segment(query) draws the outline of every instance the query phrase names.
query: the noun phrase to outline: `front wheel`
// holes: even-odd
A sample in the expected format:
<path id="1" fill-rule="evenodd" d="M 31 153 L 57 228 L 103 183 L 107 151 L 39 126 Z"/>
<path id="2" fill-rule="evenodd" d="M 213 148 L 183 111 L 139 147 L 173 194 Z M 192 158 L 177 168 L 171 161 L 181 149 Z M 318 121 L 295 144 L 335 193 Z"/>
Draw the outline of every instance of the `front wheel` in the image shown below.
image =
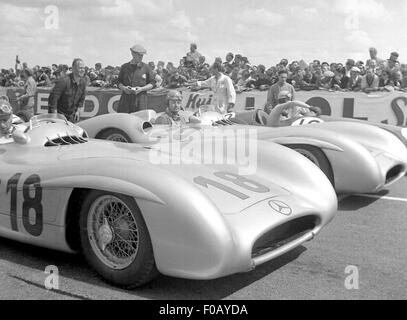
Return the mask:
<path id="1" fill-rule="evenodd" d="M 330 163 L 328 159 L 321 149 L 314 146 L 306 145 L 299 145 L 294 144 L 285 146 L 288 147 L 296 151 L 305 157 L 316 165 L 321 169 L 328 178 L 334 187 L 334 174 Z"/>
<path id="2" fill-rule="evenodd" d="M 93 191 L 88 194 L 83 204 L 80 215 L 80 235 L 83 252 L 89 264 L 108 281 L 121 287 L 130 288 L 141 286 L 152 280 L 158 273 L 156 268 L 150 236 L 143 218 L 134 200 L 130 197 L 114 193 L 99 191 Z"/>
<path id="3" fill-rule="evenodd" d="M 132 141 L 130 137 L 123 131 L 119 129 L 113 128 L 102 131 L 98 135 L 97 133 L 96 139 L 108 140 L 111 141 L 127 143 L 132 143 Z"/>

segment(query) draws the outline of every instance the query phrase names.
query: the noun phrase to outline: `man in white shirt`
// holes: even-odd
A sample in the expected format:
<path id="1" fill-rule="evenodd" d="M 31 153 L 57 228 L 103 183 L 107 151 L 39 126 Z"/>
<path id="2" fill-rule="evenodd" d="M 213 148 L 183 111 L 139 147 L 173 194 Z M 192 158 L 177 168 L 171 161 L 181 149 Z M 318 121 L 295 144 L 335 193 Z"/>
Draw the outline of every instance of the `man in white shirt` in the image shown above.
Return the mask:
<path id="1" fill-rule="evenodd" d="M 216 105 L 220 112 L 223 113 L 229 112 L 234 108 L 236 100 L 236 92 L 233 85 L 231 78 L 223 73 L 223 67 L 221 63 L 215 62 L 211 68 L 212 77 L 204 81 L 196 81 L 191 84 L 200 87 L 209 87 L 213 91 L 214 95 L 212 104 Z"/>

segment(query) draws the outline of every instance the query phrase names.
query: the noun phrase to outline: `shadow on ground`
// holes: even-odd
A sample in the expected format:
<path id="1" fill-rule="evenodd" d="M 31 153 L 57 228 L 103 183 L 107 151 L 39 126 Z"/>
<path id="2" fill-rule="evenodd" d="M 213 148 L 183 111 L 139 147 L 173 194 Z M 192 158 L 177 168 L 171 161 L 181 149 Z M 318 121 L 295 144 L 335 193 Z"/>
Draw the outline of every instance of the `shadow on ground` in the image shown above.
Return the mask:
<path id="1" fill-rule="evenodd" d="M 345 211 L 353 211 L 361 209 L 369 206 L 379 200 L 381 199 L 379 198 L 371 198 L 367 196 L 351 195 L 350 195 L 341 200 L 338 205 L 338 210 Z M 375 196 L 386 196 L 389 192 L 388 190 L 384 190 L 374 195 Z"/>
<path id="2" fill-rule="evenodd" d="M 123 292 L 127 295 L 134 295 L 134 298 L 160 299 L 167 300 L 178 299 L 193 300 L 223 299 L 265 277 L 289 263 L 297 259 L 301 254 L 307 250 L 303 245 L 263 265 L 248 273 L 242 273 L 214 280 L 202 281 L 188 280 L 163 276 L 159 276 L 157 279 L 141 288 L 130 290 L 125 290 L 112 286 L 107 283 L 93 270 L 88 266 L 82 255 L 74 255 L 32 246 L 1 238 L 0 239 L 0 255 L 2 260 L 7 261 L 43 272 L 48 265 L 56 265 L 59 269 L 59 274 L 66 279 L 71 279 L 93 285 L 99 286 L 103 290 L 111 290 L 117 293 Z M 71 294 L 66 293 L 67 297 Z"/>

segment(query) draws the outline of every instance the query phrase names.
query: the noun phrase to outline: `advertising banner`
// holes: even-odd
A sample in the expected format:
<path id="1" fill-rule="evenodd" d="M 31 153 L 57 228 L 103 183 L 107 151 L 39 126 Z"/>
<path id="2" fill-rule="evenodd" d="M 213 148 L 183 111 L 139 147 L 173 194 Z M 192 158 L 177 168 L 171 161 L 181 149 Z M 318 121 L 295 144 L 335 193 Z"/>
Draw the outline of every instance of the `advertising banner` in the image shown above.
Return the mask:
<path id="1" fill-rule="evenodd" d="M 332 92 L 316 90 L 317 91 L 297 91 L 295 99 L 303 101 L 311 105 L 320 107 L 325 115 L 329 115 L 350 118 L 362 119 L 380 123 L 381 122 L 401 126 L 407 126 L 407 93 L 401 92 L 381 92 L 369 94 L 358 92 Z M 85 102 L 85 106 L 81 116 L 84 119 L 103 114 L 116 112 L 121 93 L 119 90 L 110 90 L 94 88 L 88 88 Z M 267 95 L 267 91 L 254 91 L 237 94 L 235 111 L 241 111 L 256 108 L 262 109 L 266 103 Z M 211 104 L 213 97 L 213 93 L 208 90 L 194 92 L 189 90 L 183 90 L 183 107 L 187 110 L 196 110 L 199 106 Z M 148 93 L 148 102 L 149 108 L 161 112 L 165 110 L 165 98 L 168 90 L 162 89 L 160 90 L 153 90 Z M 37 93 L 35 105 L 35 114 L 47 113 L 48 99 L 50 88 L 39 88 Z M 0 92 L 7 93 L 15 111 L 19 109 L 15 99 L 17 94 L 21 93 L 21 89 L 7 89 L 1 88 Z"/>

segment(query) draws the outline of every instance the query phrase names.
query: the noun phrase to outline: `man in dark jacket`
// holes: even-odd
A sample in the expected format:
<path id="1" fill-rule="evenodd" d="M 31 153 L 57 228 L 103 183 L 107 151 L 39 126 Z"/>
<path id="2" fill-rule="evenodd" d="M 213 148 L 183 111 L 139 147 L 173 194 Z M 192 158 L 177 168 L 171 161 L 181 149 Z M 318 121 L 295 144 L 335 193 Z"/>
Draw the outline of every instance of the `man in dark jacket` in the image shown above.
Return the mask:
<path id="1" fill-rule="evenodd" d="M 49 96 L 48 105 L 48 112 L 53 113 L 57 112 L 65 116 L 69 121 L 76 123 L 80 117 L 80 110 L 84 105 L 86 93 L 85 66 L 82 59 L 77 58 L 73 61 L 72 68 L 72 73 L 58 79 Z"/>
<path id="2" fill-rule="evenodd" d="M 147 91 L 153 89 L 155 85 L 155 75 L 148 65 L 142 62 L 143 56 L 147 52 L 141 45 L 135 45 L 130 49 L 133 58 L 131 61 L 121 66 L 120 73 L 118 79 L 119 84 L 118 87 L 122 92 L 118 108 L 118 113 L 131 113 L 145 109 L 147 109 Z"/>

